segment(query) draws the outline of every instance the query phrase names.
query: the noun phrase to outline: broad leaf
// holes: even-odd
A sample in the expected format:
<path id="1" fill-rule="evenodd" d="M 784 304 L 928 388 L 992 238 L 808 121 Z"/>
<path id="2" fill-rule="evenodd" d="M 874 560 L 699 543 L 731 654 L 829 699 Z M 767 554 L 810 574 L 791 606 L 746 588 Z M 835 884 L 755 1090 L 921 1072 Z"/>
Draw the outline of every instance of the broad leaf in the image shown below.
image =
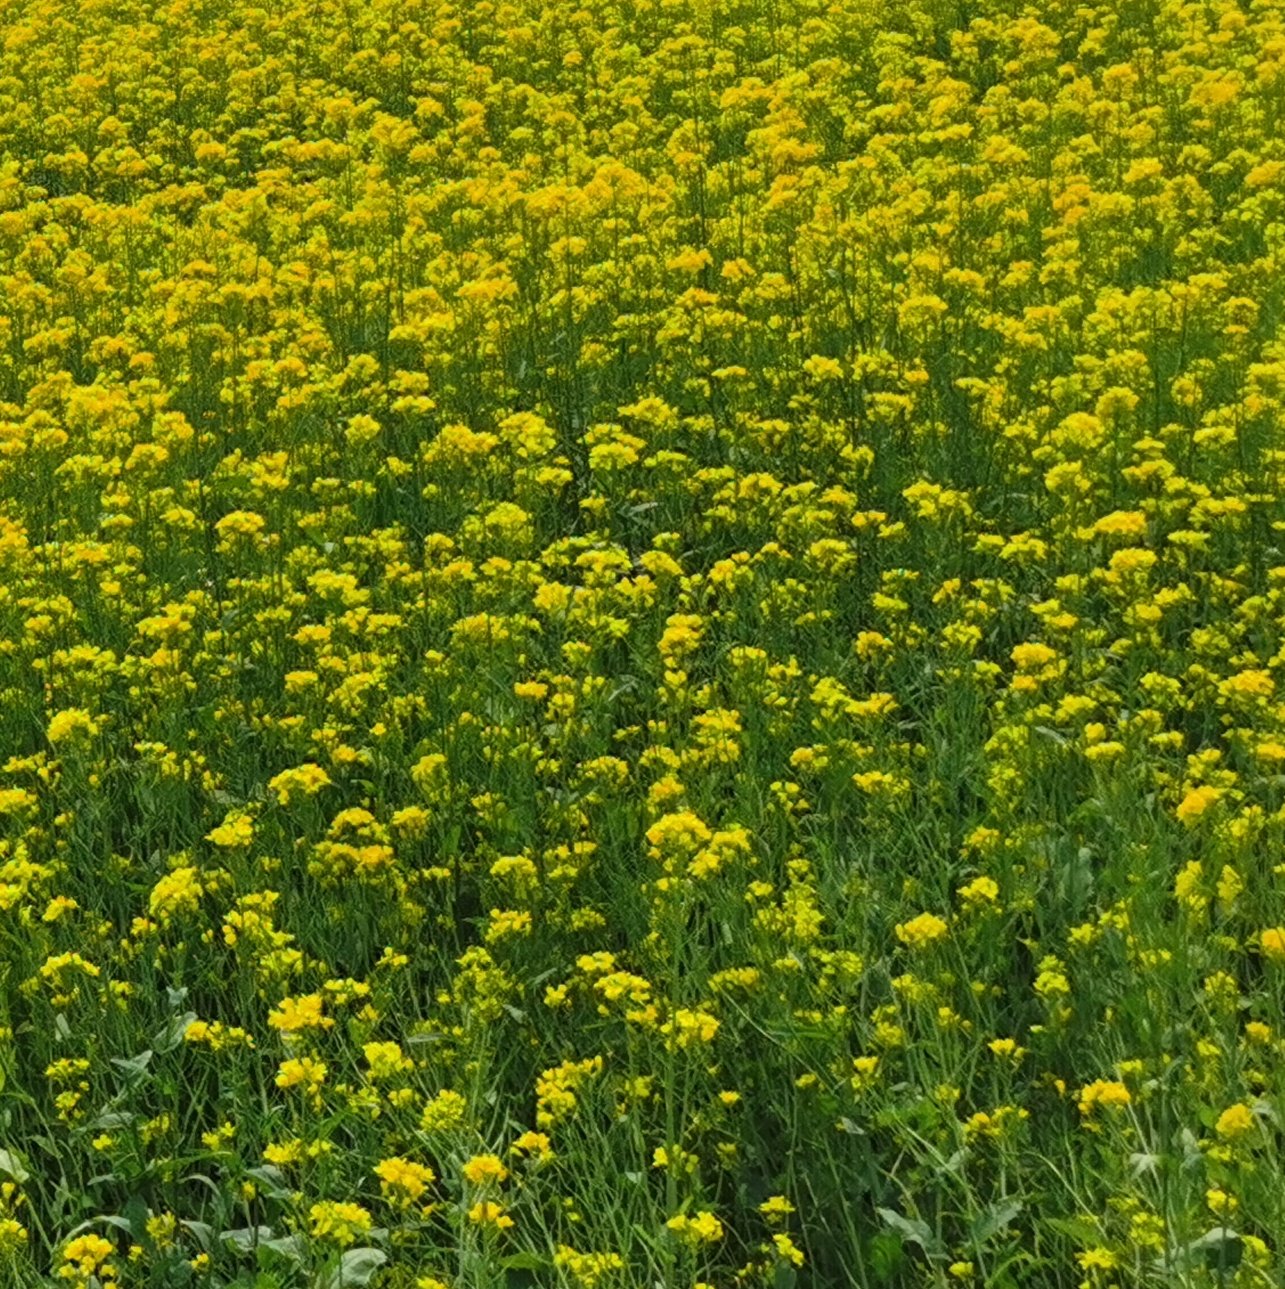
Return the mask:
<path id="1" fill-rule="evenodd" d="M 322 1273 L 316 1282 L 316 1289 L 360 1289 L 368 1284 L 375 1272 L 387 1262 L 387 1255 L 376 1248 L 363 1247 L 348 1250 L 343 1253 L 337 1266 Z"/>

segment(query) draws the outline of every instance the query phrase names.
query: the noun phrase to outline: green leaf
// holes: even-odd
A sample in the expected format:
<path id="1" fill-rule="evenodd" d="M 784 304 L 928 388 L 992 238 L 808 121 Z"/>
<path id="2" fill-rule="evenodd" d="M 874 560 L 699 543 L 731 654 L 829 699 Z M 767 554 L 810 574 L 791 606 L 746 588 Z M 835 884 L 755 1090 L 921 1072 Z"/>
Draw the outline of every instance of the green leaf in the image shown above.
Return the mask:
<path id="1" fill-rule="evenodd" d="M 109 1131 L 124 1128 L 128 1128 L 138 1122 L 140 1116 L 134 1112 L 122 1111 L 104 1111 L 91 1121 L 93 1127 L 102 1131 Z"/>
<path id="2" fill-rule="evenodd" d="M 891 1232 L 883 1232 L 870 1239 L 868 1254 L 872 1270 L 878 1283 L 890 1284 L 904 1262 L 905 1256 L 902 1241 Z"/>
<path id="3" fill-rule="evenodd" d="M 296 1262 L 302 1261 L 306 1252 L 306 1247 L 302 1238 L 297 1234 L 263 1241 L 259 1247 L 267 1250 Z"/>
<path id="4" fill-rule="evenodd" d="M 1179 1143 L 1183 1151 L 1183 1158 L 1181 1167 L 1183 1172 L 1201 1172 L 1205 1166 L 1205 1156 L 1194 1133 L 1188 1128 L 1183 1128 L 1179 1137 Z"/>
<path id="5" fill-rule="evenodd" d="M 146 1224 L 152 1213 L 140 1195 L 133 1195 L 127 1200 L 122 1209 L 121 1215 L 129 1224 L 130 1231 L 135 1241 L 142 1243 L 146 1237 Z"/>
<path id="6" fill-rule="evenodd" d="M 1097 1223 L 1092 1218 L 1082 1217 L 1049 1217 L 1041 1219 L 1042 1226 L 1049 1231 L 1061 1235 L 1086 1247 L 1099 1243 L 1100 1233 Z"/>
<path id="7" fill-rule="evenodd" d="M 1010 1225 L 1024 1209 L 1021 1201 L 1011 1200 L 994 1204 L 973 1222 L 971 1234 L 975 1243 L 980 1246 Z"/>
<path id="8" fill-rule="evenodd" d="M 72 1228 L 67 1235 L 67 1239 L 72 1239 L 91 1230 L 99 1223 L 104 1223 L 121 1230 L 132 1237 L 133 1233 L 130 1222 L 123 1217 L 115 1215 L 100 1215 L 88 1219 Z"/>
<path id="9" fill-rule="evenodd" d="M 209 1252 L 211 1248 L 214 1234 L 213 1229 L 208 1223 L 189 1219 L 179 1219 L 179 1224 L 193 1235 L 202 1251 Z"/>
<path id="10" fill-rule="evenodd" d="M 146 1076 L 147 1068 L 154 1054 L 150 1048 L 132 1057 L 128 1058 L 110 1058 L 111 1063 L 125 1074 L 127 1083 L 133 1084 L 139 1082 Z"/>
<path id="11" fill-rule="evenodd" d="M 905 1242 L 916 1244 L 926 1252 L 936 1252 L 940 1250 L 940 1242 L 926 1223 L 919 1219 L 907 1218 L 894 1210 L 885 1208 L 877 1208 L 877 1212 L 882 1221 Z"/>
<path id="12" fill-rule="evenodd" d="M 773 1278 L 773 1289 L 795 1289 L 797 1281 L 797 1274 L 795 1268 L 788 1261 L 778 1260 L 774 1269 Z"/>
<path id="13" fill-rule="evenodd" d="M 254 1227 L 240 1228 L 220 1232 L 218 1237 L 220 1241 L 240 1252 L 249 1252 L 255 1245 L 267 1243 L 273 1236 L 272 1228 L 267 1226 L 258 1226 Z"/>
<path id="14" fill-rule="evenodd" d="M 505 1257 L 498 1263 L 502 1270 L 543 1271 L 550 1269 L 551 1263 L 550 1258 L 532 1251 L 524 1251 Z"/>
<path id="15" fill-rule="evenodd" d="M 276 1200 L 290 1200 L 292 1192 L 286 1184 L 284 1175 L 275 1165 L 264 1165 L 247 1170 L 246 1176 L 256 1182 L 262 1194 L 268 1198 Z"/>
<path id="16" fill-rule="evenodd" d="M 950 1157 L 937 1167 L 936 1171 L 939 1176 L 959 1176 L 968 1160 L 968 1151 L 963 1148 L 952 1153 Z"/>
<path id="17" fill-rule="evenodd" d="M 0 1172 L 7 1176 L 17 1183 L 22 1184 L 29 1180 L 30 1174 L 17 1153 L 4 1148 L 0 1148 Z"/>
<path id="18" fill-rule="evenodd" d="M 189 1025 L 197 1019 L 197 1013 L 189 1011 L 171 1017 L 162 1028 L 152 1038 L 153 1047 L 163 1054 L 174 1050 L 182 1044 L 184 1035 Z"/>
<path id="19" fill-rule="evenodd" d="M 1244 1251 L 1243 1240 L 1235 1231 L 1225 1227 L 1218 1227 L 1210 1230 L 1186 1247 L 1187 1253 L 1201 1259 L 1209 1270 L 1224 1272 L 1234 1270 L 1241 1264 Z"/>
<path id="20" fill-rule="evenodd" d="M 1031 727 L 1033 732 L 1061 747 L 1066 747 L 1069 741 L 1063 733 L 1045 725 L 1036 725 Z"/>
<path id="21" fill-rule="evenodd" d="M 348 1250 L 343 1253 L 337 1266 L 323 1272 L 316 1282 L 316 1289 L 360 1289 L 368 1284 L 376 1271 L 387 1262 L 387 1255 L 379 1249 L 363 1247 Z"/>

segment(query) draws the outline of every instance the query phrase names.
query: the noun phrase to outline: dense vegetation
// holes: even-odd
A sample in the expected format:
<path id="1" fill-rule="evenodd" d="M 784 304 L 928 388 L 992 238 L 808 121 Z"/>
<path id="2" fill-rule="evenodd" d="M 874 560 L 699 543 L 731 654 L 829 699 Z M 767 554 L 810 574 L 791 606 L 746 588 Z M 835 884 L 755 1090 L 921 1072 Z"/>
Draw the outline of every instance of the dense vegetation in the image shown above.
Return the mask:
<path id="1" fill-rule="evenodd" d="M 414 1289 L 1278 1285 L 1285 1276 L 1285 709 L 1277 689 L 1285 669 L 1285 14 L 1277 1 L 1016 0 L 351 0 L 13 0 L 0 37 L 0 1284 L 161 1289 Z"/>

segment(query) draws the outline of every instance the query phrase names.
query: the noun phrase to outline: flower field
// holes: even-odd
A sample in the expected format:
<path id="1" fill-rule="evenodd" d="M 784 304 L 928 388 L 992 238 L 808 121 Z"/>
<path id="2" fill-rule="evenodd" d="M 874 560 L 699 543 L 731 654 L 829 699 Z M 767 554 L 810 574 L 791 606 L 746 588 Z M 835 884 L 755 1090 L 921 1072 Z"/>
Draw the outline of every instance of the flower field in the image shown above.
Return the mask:
<path id="1" fill-rule="evenodd" d="M 1273 1286 L 1285 1283 L 1285 14 L 1276 0 L 319 0 L 11 0 L 0 23 L 0 1289 L 873 1289 L 877 1286 Z"/>

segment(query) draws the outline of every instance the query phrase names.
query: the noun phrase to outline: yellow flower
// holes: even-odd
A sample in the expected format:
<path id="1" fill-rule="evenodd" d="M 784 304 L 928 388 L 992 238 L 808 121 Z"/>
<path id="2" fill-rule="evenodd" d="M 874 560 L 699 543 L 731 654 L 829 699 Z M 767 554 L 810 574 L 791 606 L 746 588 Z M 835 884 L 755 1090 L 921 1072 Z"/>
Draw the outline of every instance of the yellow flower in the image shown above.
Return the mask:
<path id="1" fill-rule="evenodd" d="M 65 1247 L 62 1254 L 62 1264 L 57 1272 L 63 1279 L 79 1279 L 83 1281 L 96 1274 L 102 1279 L 112 1278 L 114 1274 L 106 1261 L 114 1253 L 114 1246 L 103 1237 L 90 1233 L 72 1240 Z"/>
<path id="2" fill-rule="evenodd" d="M 318 994 L 283 998 L 278 1007 L 269 1013 L 268 1022 L 271 1027 L 287 1034 L 291 1034 L 312 1029 L 327 1029 L 333 1027 L 334 1020 L 323 1015 L 323 998 Z"/>
<path id="3" fill-rule="evenodd" d="M 1115 1109 L 1126 1107 L 1132 1103 L 1132 1097 L 1126 1085 L 1118 1081 L 1096 1080 L 1081 1089 L 1078 1102 L 1080 1114 L 1088 1116 L 1099 1106 Z"/>
<path id="4" fill-rule="evenodd" d="M 393 1203 L 407 1204 L 416 1202 L 436 1179 L 432 1168 L 400 1157 L 390 1157 L 379 1162 L 373 1170 L 381 1183 L 381 1192 Z"/>
<path id="5" fill-rule="evenodd" d="M 297 767 L 283 771 L 271 778 L 268 783 L 268 788 L 275 793 L 280 805 L 288 805 L 298 796 L 312 797 L 326 787 L 331 785 L 332 781 L 326 771 L 314 763 L 306 763 Z"/>
<path id="6" fill-rule="evenodd" d="M 492 1153 L 471 1157 L 463 1166 L 461 1170 L 463 1176 L 470 1184 L 479 1186 L 503 1182 L 508 1176 L 508 1170 L 499 1158 Z"/>
<path id="7" fill-rule="evenodd" d="M 803 371 L 816 380 L 837 380 L 843 377 L 843 366 L 833 358 L 821 355 L 812 355 L 802 363 Z"/>
<path id="8" fill-rule="evenodd" d="M 713 256 L 707 248 L 694 249 L 686 248 L 680 253 L 670 258 L 667 262 L 667 268 L 693 274 L 713 263 Z"/>
<path id="9" fill-rule="evenodd" d="M 373 1227 L 373 1219 L 368 1210 L 354 1203 L 325 1201 L 312 1205 L 308 1212 L 313 1238 L 328 1240 L 342 1247 L 347 1247 L 366 1235 Z"/>
<path id="10" fill-rule="evenodd" d="M 1240 1206 L 1236 1197 L 1218 1188 L 1209 1188 L 1205 1194 L 1206 1204 L 1212 1213 L 1220 1217 L 1226 1217 L 1233 1213 Z"/>
<path id="11" fill-rule="evenodd" d="M 29 1230 L 21 1224 L 17 1219 L 7 1216 L 0 1219 L 0 1252 L 12 1256 L 29 1240 Z"/>
<path id="12" fill-rule="evenodd" d="M 958 889 L 957 893 L 966 906 L 975 908 L 993 904 L 998 900 L 999 888 L 998 883 L 992 878 L 982 875 Z"/>
<path id="13" fill-rule="evenodd" d="M 1018 1064 L 1025 1054 L 1025 1049 L 1019 1046 L 1014 1039 L 1006 1037 L 992 1040 L 987 1044 L 988 1048 L 997 1058 Z"/>
<path id="14" fill-rule="evenodd" d="M 46 729 L 46 735 L 50 743 L 55 745 L 90 739 L 99 733 L 101 728 L 100 721 L 84 709 L 70 708 L 55 713 L 50 719 Z"/>
<path id="15" fill-rule="evenodd" d="M 60 895 L 51 898 L 42 914 L 41 921 L 52 924 L 56 922 L 66 914 L 73 912 L 80 907 L 76 900 L 67 896 Z"/>
<path id="16" fill-rule="evenodd" d="M 1281 927 L 1266 928 L 1260 933 L 1259 940 L 1261 951 L 1266 958 L 1275 963 L 1285 963 L 1285 928 Z"/>
<path id="17" fill-rule="evenodd" d="M 234 511 L 226 515 L 215 524 L 215 531 L 219 535 L 221 544 L 225 546 L 238 537 L 256 539 L 263 531 L 267 523 L 262 515 L 251 511 Z"/>
<path id="18" fill-rule="evenodd" d="M 421 757 L 412 767 L 410 772 L 413 782 L 424 792 L 429 795 L 446 781 L 447 758 L 442 753 L 430 753 Z"/>
<path id="19" fill-rule="evenodd" d="M 254 824 L 251 816 L 241 811 L 232 811 L 225 819 L 223 823 L 206 834 L 206 838 L 213 844 L 221 848 L 233 849 L 244 848 L 252 842 L 254 835 Z"/>
<path id="20" fill-rule="evenodd" d="M 614 1282 L 614 1274 L 625 1269 L 624 1259 L 615 1252 L 579 1252 L 570 1246 L 561 1243 L 556 1249 L 553 1260 L 555 1267 L 566 1272 L 580 1289 L 595 1289 Z"/>
<path id="21" fill-rule="evenodd" d="M 936 915 L 925 912 L 905 923 L 897 924 L 895 930 L 896 937 L 905 945 L 916 950 L 924 949 L 944 939 L 948 933 L 948 923 Z"/>
<path id="22" fill-rule="evenodd" d="M 507 1215 L 500 1204 L 489 1200 L 476 1202 L 468 1211 L 468 1220 L 476 1225 L 483 1227 L 493 1227 L 499 1230 L 510 1229 L 514 1224 L 513 1219 Z"/>
<path id="23" fill-rule="evenodd" d="M 510 1148 L 510 1153 L 516 1155 L 525 1155 L 539 1162 L 544 1162 L 555 1157 L 548 1134 L 535 1131 L 527 1131 L 514 1140 Z"/>
<path id="24" fill-rule="evenodd" d="M 421 1126 L 426 1131 L 447 1131 L 460 1127 L 465 1123 L 467 1114 L 467 1101 L 460 1093 L 444 1088 L 424 1106 L 421 1117 Z"/>
<path id="25" fill-rule="evenodd" d="M 863 1055 L 853 1059 L 853 1074 L 850 1082 L 854 1091 L 860 1092 L 873 1085 L 877 1080 L 880 1062 L 880 1058 L 876 1055 Z"/>
<path id="26" fill-rule="evenodd" d="M 708 1012 L 696 1009 L 679 1008 L 674 1014 L 672 1020 L 665 1022 L 661 1027 L 661 1032 L 670 1038 L 672 1044 L 680 1048 L 688 1048 L 693 1046 L 712 1042 L 720 1027 L 720 1021 Z"/>
<path id="27" fill-rule="evenodd" d="M 690 1214 L 680 1214 L 670 1218 L 666 1224 L 669 1230 L 686 1243 L 693 1245 L 717 1242 L 723 1238 L 724 1228 L 717 1216 L 708 1210 L 703 1210 Z"/>
<path id="28" fill-rule="evenodd" d="M 759 1204 L 759 1211 L 770 1221 L 783 1220 L 796 1211 L 795 1207 L 784 1195 L 774 1195 Z"/>
<path id="29" fill-rule="evenodd" d="M 204 889 L 198 878 L 199 870 L 191 866 L 183 866 L 162 877 L 154 886 L 149 896 L 148 909 L 151 916 L 163 923 L 177 915 L 197 908 Z"/>
<path id="30" fill-rule="evenodd" d="M 1220 1115 L 1215 1125 L 1216 1134 L 1225 1140 L 1238 1140 L 1255 1129 L 1256 1119 L 1252 1106 L 1244 1103 L 1237 1103 L 1224 1110 Z"/>
<path id="31" fill-rule="evenodd" d="M 288 1142 L 270 1143 L 264 1148 L 263 1157 L 266 1162 L 278 1167 L 284 1167 L 299 1162 L 305 1155 L 304 1143 L 298 1140 L 293 1140 Z"/>
<path id="32" fill-rule="evenodd" d="M 1106 1248 L 1096 1247 L 1076 1254 L 1076 1260 L 1080 1267 L 1086 1270 L 1095 1270 L 1110 1271 L 1117 1267 L 1118 1261 L 1115 1255 Z"/>
<path id="33" fill-rule="evenodd" d="M 795 1267 L 803 1267 L 805 1260 L 804 1256 L 787 1234 L 778 1232 L 772 1235 L 772 1246 L 777 1257 Z"/>
<path id="34" fill-rule="evenodd" d="M 369 1068 L 369 1078 L 374 1081 L 390 1078 L 413 1069 L 415 1063 L 406 1056 L 398 1042 L 367 1042 L 362 1046 L 363 1055 Z"/>
<path id="35" fill-rule="evenodd" d="M 1209 785 L 1202 785 L 1187 792 L 1177 807 L 1176 814 L 1180 822 L 1191 825 L 1224 795 L 1219 788 Z"/>
<path id="36" fill-rule="evenodd" d="M 1014 647 L 1010 653 L 1017 670 L 1025 672 L 1039 670 L 1055 660 L 1058 656 L 1056 650 L 1042 643 L 1028 642 Z"/>
<path id="37" fill-rule="evenodd" d="M 327 1067 L 324 1062 L 311 1057 L 287 1059 L 281 1063 L 275 1081 L 277 1086 L 285 1090 L 303 1085 L 304 1090 L 315 1098 L 319 1097 L 321 1088 L 327 1076 Z"/>

